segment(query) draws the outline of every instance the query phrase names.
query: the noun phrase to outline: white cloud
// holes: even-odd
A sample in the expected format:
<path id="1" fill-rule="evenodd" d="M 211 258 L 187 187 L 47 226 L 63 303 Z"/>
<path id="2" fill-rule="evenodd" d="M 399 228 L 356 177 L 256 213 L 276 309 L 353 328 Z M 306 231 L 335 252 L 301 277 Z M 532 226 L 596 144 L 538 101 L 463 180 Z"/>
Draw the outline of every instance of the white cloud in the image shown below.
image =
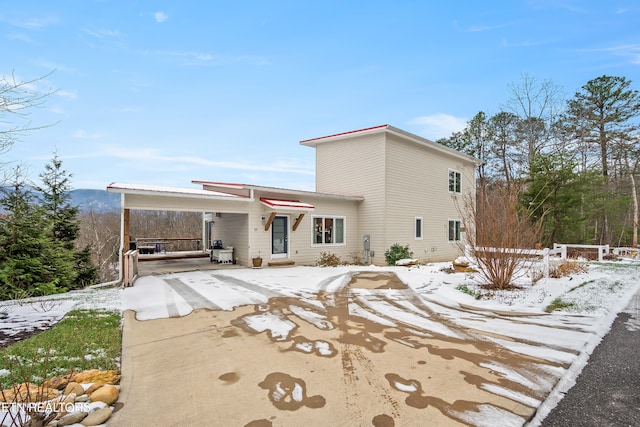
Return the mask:
<path id="1" fill-rule="evenodd" d="M 174 171 L 179 170 L 194 171 L 194 168 L 202 167 L 208 170 L 221 169 L 262 172 L 292 173 L 306 175 L 315 175 L 314 166 L 303 162 L 289 161 L 271 161 L 264 164 L 257 163 L 226 161 L 215 161 L 200 157 L 182 156 L 174 156 L 163 154 L 156 149 L 144 148 L 134 148 L 111 145 L 101 150 L 81 157 L 110 157 L 128 161 L 135 161 L 136 165 L 141 169 L 151 168 L 155 169 L 159 168 L 165 170 L 169 167 Z M 79 135 L 85 135 L 84 131 L 76 131 L 83 132 Z"/>
<path id="2" fill-rule="evenodd" d="M 640 65 L 640 44 L 627 44 L 625 45 L 620 45 L 602 48 L 588 49 L 582 49 L 577 51 L 582 52 L 604 52 L 611 53 L 615 55 L 628 58 L 631 63 L 635 65 Z"/>
<path id="3" fill-rule="evenodd" d="M 133 106 L 127 106 L 123 107 L 116 109 L 117 112 L 126 113 L 136 113 L 141 112 L 141 109 L 139 107 Z"/>
<path id="4" fill-rule="evenodd" d="M 35 17 L 24 20 L 15 20 L 7 19 L 0 15 L 0 21 L 8 24 L 12 26 L 30 30 L 42 30 L 49 26 L 54 25 L 59 23 L 59 20 L 57 16 L 52 16 Z"/>
<path id="5" fill-rule="evenodd" d="M 462 27 L 458 21 L 454 19 L 453 25 L 456 30 L 466 32 L 473 32 L 471 33 L 480 32 L 491 31 L 507 27 L 509 24 L 486 25 L 478 24 L 471 25 L 467 27 Z"/>
<path id="6" fill-rule="evenodd" d="M 93 30 L 89 29 L 85 29 L 84 32 L 89 35 L 96 38 L 101 39 L 109 39 L 114 38 L 119 39 L 123 37 L 123 35 L 119 30 L 101 29 Z"/>
<path id="7" fill-rule="evenodd" d="M 75 99 L 77 99 L 77 92 L 75 91 L 71 91 L 59 90 L 55 92 L 55 94 L 64 98 Z"/>
<path id="8" fill-rule="evenodd" d="M 163 11 L 159 11 L 154 13 L 154 17 L 157 23 L 162 23 L 168 19 L 168 17 Z"/>
<path id="9" fill-rule="evenodd" d="M 33 39 L 32 39 L 28 36 L 24 34 L 11 34 L 7 37 L 11 40 L 16 40 L 28 43 L 34 43 Z"/>
<path id="10" fill-rule="evenodd" d="M 467 119 L 456 117 L 448 114 L 440 113 L 422 116 L 412 119 L 410 123 L 421 127 L 420 133 L 429 139 L 434 140 L 450 136 L 454 132 L 460 131 L 464 129 L 467 123 Z"/>
<path id="11" fill-rule="evenodd" d="M 75 138 L 82 139 L 89 139 L 93 140 L 101 138 L 102 136 L 101 134 L 95 133 L 91 134 L 85 131 L 86 130 L 79 129 L 74 132 L 72 136 Z"/>

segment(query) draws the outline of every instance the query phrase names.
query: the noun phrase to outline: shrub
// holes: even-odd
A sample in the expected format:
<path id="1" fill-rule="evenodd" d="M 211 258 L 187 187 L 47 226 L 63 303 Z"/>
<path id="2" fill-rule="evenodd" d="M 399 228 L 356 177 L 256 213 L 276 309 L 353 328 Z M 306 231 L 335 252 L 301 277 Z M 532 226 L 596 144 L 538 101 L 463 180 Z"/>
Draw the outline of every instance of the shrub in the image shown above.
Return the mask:
<path id="1" fill-rule="evenodd" d="M 520 209 L 518 189 L 514 186 L 496 184 L 480 192 L 475 203 L 471 194 L 466 195 L 463 201 L 464 205 L 459 207 L 465 230 L 463 240 L 469 248 L 472 256 L 475 260 L 476 267 L 487 288 L 504 290 L 512 288 L 512 280 L 516 277 L 529 273 L 532 264 L 532 258 L 527 255 L 527 248 L 532 248 L 538 240 L 541 225 L 541 221 L 535 221 L 527 211 Z M 462 250 L 462 240 L 460 244 Z"/>
<path id="2" fill-rule="evenodd" d="M 412 258 L 413 254 L 409 249 L 409 245 L 403 246 L 397 243 L 393 244 L 385 253 L 385 257 L 388 265 L 395 265 L 396 261 L 408 258 Z"/>
<path id="3" fill-rule="evenodd" d="M 470 288 L 466 284 L 462 284 L 458 286 L 457 285 L 456 289 L 475 298 L 477 300 L 481 299 L 482 297 L 482 293 L 478 291 L 474 290 Z"/>
<path id="4" fill-rule="evenodd" d="M 316 261 L 316 265 L 321 266 L 326 266 L 335 267 L 343 264 L 340 258 L 336 255 L 332 253 L 324 251 L 320 253 L 320 258 Z"/>
<path id="5" fill-rule="evenodd" d="M 364 261 L 362 253 L 359 251 L 353 251 L 348 255 L 350 255 L 352 262 L 352 264 L 357 265 L 364 265 Z"/>
<path id="6" fill-rule="evenodd" d="M 567 276 L 574 274 L 587 272 L 587 265 L 583 264 L 576 261 L 568 260 L 564 260 L 561 264 L 554 266 L 550 269 L 549 276 L 552 278 L 559 278 Z"/>

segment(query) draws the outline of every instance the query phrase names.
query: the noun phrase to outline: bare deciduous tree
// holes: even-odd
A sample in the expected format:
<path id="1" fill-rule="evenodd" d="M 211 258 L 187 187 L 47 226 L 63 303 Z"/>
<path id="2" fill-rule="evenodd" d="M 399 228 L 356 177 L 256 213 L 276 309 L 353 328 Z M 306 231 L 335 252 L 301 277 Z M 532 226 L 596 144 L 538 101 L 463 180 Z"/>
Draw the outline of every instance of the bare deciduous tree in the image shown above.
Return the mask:
<path id="1" fill-rule="evenodd" d="M 89 209 L 81 212 L 79 216 L 80 226 L 79 234 L 76 243 L 81 247 L 91 246 L 92 250 L 93 260 L 97 268 L 100 281 L 104 282 L 117 279 L 117 268 L 119 259 L 120 239 L 120 212 L 112 211 L 101 212 L 89 207 Z"/>
<path id="2" fill-rule="evenodd" d="M 52 94 L 52 90 L 40 91 L 35 89 L 36 84 L 44 79 L 50 74 L 30 80 L 19 81 L 13 74 L 9 77 L 5 76 L 0 77 L 0 124 L 4 125 L 0 130 L 0 155 L 9 150 L 21 136 L 35 130 L 42 129 L 51 125 L 46 125 L 34 126 L 29 120 L 29 113 L 34 108 L 39 108 L 43 106 L 48 96 Z"/>
<path id="3" fill-rule="evenodd" d="M 548 146 L 553 137 L 554 124 L 557 120 L 563 108 L 563 96 L 562 89 L 550 80 L 539 81 L 535 78 L 527 74 L 523 74 L 519 83 L 509 85 L 511 95 L 507 103 L 507 108 L 519 117 L 519 137 L 520 143 L 519 148 L 523 164 L 530 166 L 533 161 L 533 156 Z"/>

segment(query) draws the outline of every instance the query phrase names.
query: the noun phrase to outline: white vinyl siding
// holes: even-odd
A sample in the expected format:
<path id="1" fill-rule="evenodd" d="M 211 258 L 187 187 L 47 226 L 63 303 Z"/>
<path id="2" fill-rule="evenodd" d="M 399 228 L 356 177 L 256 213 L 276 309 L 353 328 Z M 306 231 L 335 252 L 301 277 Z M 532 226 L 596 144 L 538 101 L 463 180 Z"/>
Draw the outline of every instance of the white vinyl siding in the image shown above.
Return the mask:
<path id="1" fill-rule="evenodd" d="M 382 132 L 341 137 L 318 143 L 316 147 L 316 191 L 323 193 L 340 194 L 364 197 L 364 201 L 353 204 L 356 211 L 354 216 L 344 216 L 350 220 L 347 228 L 345 246 L 333 245 L 331 252 L 347 254 L 360 249 L 363 236 L 369 234 L 371 249 L 375 254 L 370 261 L 377 265 L 385 265 L 384 253 L 393 244 L 409 245 L 411 249 L 421 261 L 434 262 L 455 259 L 459 253 L 459 247 L 448 242 L 448 219 L 458 217 L 462 202 L 455 192 L 449 192 L 449 171 L 453 171 L 454 184 L 453 191 L 457 186 L 460 195 L 474 188 L 474 168 L 472 163 L 433 148 L 430 144 L 411 140 L 401 135 Z M 313 216 L 345 215 L 341 211 L 327 205 L 320 210 L 317 205 Z M 323 244 L 316 244 L 311 239 L 310 254 L 323 250 Z M 422 218 L 421 238 L 416 237 L 416 218 Z M 313 223 L 313 218 L 309 214 L 308 221 Z M 307 225 L 307 230 L 312 229 L 314 225 Z"/>
<path id="2" fill-rule="evenodd" d="M 421 217 L 416 217 L 415 220 L 415 239 L 418 240 L 422 240 L 423 236 L 423 218 Z"/>
<path id="3" fill-rule="evenodd" d="M 461 173 L 456 170 L 448 169 L 448 190 L 450 193 L 461 194 Z"/>

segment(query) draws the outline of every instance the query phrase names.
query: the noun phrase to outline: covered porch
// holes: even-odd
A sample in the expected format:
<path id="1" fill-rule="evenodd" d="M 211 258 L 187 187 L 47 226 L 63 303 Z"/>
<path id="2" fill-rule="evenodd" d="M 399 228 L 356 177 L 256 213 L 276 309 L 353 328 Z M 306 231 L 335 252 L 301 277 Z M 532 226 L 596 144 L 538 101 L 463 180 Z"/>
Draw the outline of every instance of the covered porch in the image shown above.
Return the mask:
<path id="1" fill-rule="evenodd" d="M 171 254 L 149 255 L 145 257 L 142 261 L 138 263 L 138 274 L 142 276 L 183 272 L 194 271 L 225 270 L 241 268 L 246 268 L 246 266 L 239 264 L 211 262 L 208 254 L 201 251 L 195 252 L 182 252 L 175 255 Z"/>

